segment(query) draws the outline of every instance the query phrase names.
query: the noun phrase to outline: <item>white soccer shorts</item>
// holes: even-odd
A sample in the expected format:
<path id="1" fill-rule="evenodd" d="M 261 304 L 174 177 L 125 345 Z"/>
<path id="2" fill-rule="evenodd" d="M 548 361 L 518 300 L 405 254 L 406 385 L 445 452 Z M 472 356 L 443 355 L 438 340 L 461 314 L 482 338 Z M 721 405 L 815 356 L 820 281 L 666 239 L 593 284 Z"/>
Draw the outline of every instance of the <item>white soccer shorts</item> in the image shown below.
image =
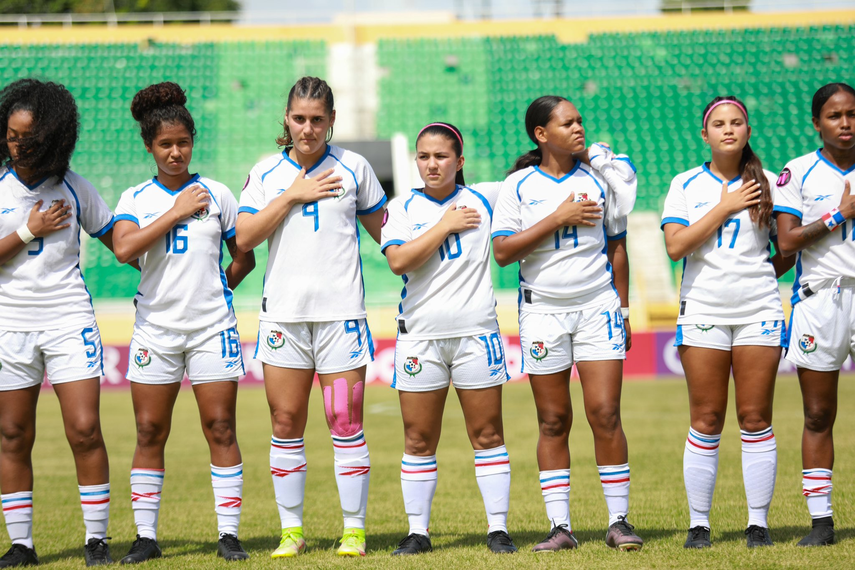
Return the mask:
<path id="1" fill-rule="evenodd" d="M 773 320 L 737 325 L 718 325 L 692 324 L 678 325 L 674 346 L 686 346 L 715 349 L 728 351 L 735 346 L 756 346 L 787 347 L 787 329 L 783 320 Z"/>
<path id="2" fill-rule="evenodd" d="M 320 374 L 328 374 L 356 369 L 366 365 L 373 360 L 374 347 L 372 338 L 365 319 L 356 319 L 343 321 L 280 323 L 260 321 L 258 340 L 255 357 L 266 364 L 284 368 L 303 369 L 313 369 Z"/>
<path id="3" fill-rule="evenodd" d="M 855 356 L 855 288 L 842 286 L 838 294 L 836 287 L 830 287 L 821 290 L 794 305 L 791 321 L 789 347 L 786 358 L 798 367 L 816 371 L 838 371 L 849 355 Z"/>

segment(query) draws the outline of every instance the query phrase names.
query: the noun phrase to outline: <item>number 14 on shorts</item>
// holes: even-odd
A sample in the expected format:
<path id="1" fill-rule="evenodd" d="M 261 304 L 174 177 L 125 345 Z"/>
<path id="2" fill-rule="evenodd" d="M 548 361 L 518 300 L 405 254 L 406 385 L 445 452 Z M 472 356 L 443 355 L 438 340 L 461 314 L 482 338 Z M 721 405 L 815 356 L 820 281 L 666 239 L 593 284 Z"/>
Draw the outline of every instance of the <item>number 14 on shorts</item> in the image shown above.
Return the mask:
<path id="1" fill-rule="evenodd" d="M 621 343 L 615 343 L 612 348 L 614 350 L 619 350 L 622 348 L 625 341 L 625 331 L 623 318 L 619 310 L 615 310 L 614 312 L 606 311 L 601 313 L 605 320 L 605 324 L 608 334 L 608 338 L 611 342 L 617 337 L 620 339 Z"/>

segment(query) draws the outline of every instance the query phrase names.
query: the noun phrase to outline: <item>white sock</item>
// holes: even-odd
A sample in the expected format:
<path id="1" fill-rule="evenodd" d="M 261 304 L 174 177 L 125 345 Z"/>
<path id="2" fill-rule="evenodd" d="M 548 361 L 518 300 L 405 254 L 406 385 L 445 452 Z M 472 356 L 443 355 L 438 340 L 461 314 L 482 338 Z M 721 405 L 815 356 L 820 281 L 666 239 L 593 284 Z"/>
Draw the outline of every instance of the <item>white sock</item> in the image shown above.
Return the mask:
<path id="1" fill-rule="evenodd" d="M 156 540 L 158 517 L 165 471 L 161 469 L 138 469 L 132 468 L 130 478 L 132 498 L 132 505 L 137 531 L 140 537 Z"/>
<path id="2" fill-rule="evenodd" d="M 293 439 L 279 439 L 272 436 L 270 451 L 270 465 L 276 502 L 278 507 L 282 528 L 302 527 L 303 507 L 307 465 L 303 438 Z"/>
<path id="3" fill-rule="evenodd" d="M 547 516 L 552 526 L 566 525 L 567 531 L 571 530 L 569 510 L 570 476 L 570 468 L 557 470 L 540 471 L 540 483 L 545 504 Z"/>
<path id="4" fill-rule="evenodd" d="M 404 454 L 402 459 L 401 470 L 401 484 L 405 510 L 409 523 L 409 534 L 420 534 L 429 537 L 429 525 L 432 501 L 436 490 L 438 474 L 436 456 L 415 456 Z"/>
<path id="5" fill-rule="evenodd" d="M 620 465 L 608 466 L 598 466 L 598 469 L 609 514 L 609 526 L 618 522 L 620 516 L 626 518 L 629 508 L 630 472 L 628 463 Z"/>
<path id="6" fill-rule="evenodd" d="M 509 457 L 506 447 L 503 445 L 495 448 L 484 450 L 475 450 L 475 476 L 484 502 L 488 524 L 488 534 L 497 531 L 508 532 L 507 525 L 507 517 L 509 509 L 509 503 L 511 472 Z"/>
<path id="7" fill-rule="evenodd" d="M 344 522 L 344 528 L 354 528 L 365 529 L 365 524 L 370 474 L 370 461 L 368 449 L 363 432 L 359 430 L 357 434 L 345 438 L 333 436 L 335 472 Z"/>
<path id="8" fill-rule="evenodd" d="M 12 544 L 22 544 L 30 548 L 34 548 L 33 541 L 32 530 L 33 510 L 32 491 L 24 491 L 0 495 L 0 500 L 2 500 L 2 508 L 7 530 Z"/>
<path id="9" fill-rule="evenodd" d="M 833 513 L 831 502 L 832 480 L 832 469 L 815 468 L 803 470 L 803 493 L 806 498 L 808 508 L 812 519 L 831 517 Z"/>
<path id="10" fill-rule="evenodd" d="M 215 511 L 217 515 L 219 536 L 230 534 L 237 537 L 241 513 L 243 481 L 243 463 L 230 467 L 218 467 L 211 464 L 211 473 L 212 485 L 215 501 Z"/>
<path id="11" fill-rule="evenodd" d="M 106 538 L 109 518 L 110 502 L 110 483 L 105 484 L 86 486 L 79 485 L 79 491 L 84 523 L 86 531 L 85 538 L 86 543 L 92 538 L 101 539 Z"/>
<path id="12" fill-rule="evenodd" d="M 717 475 L 719 443 L 722 435 L 708 435 L 702 434 L 690 428 L 685 447 L 683 462 L 684 481 L 688 499 L 690 516 L 690 529 L 697 526 L 710 527 L 709 517 Z"/>
<path id="13" fill-rule="evenodd" d="M 742 465 L 744 485 L 748 506 L 748 521 L 747 526 L 755 525 L 768 528 L 767 516 L 775 488 L 777 465 L 777 456 L 776 439 L 771 425 L 769 428 L 756 432 L 741 431 L 742 449 Z"/>

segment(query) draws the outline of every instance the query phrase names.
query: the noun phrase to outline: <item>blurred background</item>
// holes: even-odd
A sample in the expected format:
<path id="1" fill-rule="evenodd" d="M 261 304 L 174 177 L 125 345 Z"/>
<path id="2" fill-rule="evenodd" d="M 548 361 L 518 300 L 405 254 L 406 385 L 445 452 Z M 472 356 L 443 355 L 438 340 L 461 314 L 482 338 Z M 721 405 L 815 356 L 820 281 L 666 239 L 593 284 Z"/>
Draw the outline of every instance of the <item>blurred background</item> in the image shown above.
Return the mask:
<path id="1" fill-rule="evenodd" d="M 83 124 L 72 167 L 94 184 L 113 208 L 122 191 L 156 174 L 128 108 L 135 92 L 152 83 L 171 79 L 186 89 L 198 130 L 192 170 L 226 183 L 237 196 L 253 164 L 276 152 L 287 91 L 303 74 L 324 77 L 334 89 L 337 112 L 334 143 L 363 154 L 372 163 L 390 198 L 418 184 L 411 167 L 413 136 L 429 121 L 448 121 L 464 133 L 467 182 L 501 180 L 516 156 L 533 148 L 522 127 L 526 106 L 539 95 L 558 94 L 573 100 L 584 116 L 589 142 L 603 141 L 631 157 L 638 169 L 638 203 L 630 219 L 628 242 L 631 266 L 632 325 L 635 333 L 674 329 L 681 265 L 668 260 L 659 228 L 660 211 L 672 177 L 710 158 L 700 135 L 702 109 L 713 96 L 734 94 L 746 102 L 754 130 L 751 143 L 768 170 L 779 171 L 787 161 L 820 146 L 810 121 L 810 100 L 817 88 L 831 81 L 855 82 L 855 1 L 732 0 L 695 2 L 687 0 L 621 0 L 585 3 L 556 0 L 316 0 L 310 3 L 267 0 L 0 0 L 0 84 L 31 76 L 65 84 L 77 99 Z M 85 242 L 82 265 L 106 343 L 124 344 L 130 337 L 138 272 L 119 265 L 97 239 Z M 371 238 L 361 240 L 369 319 L 377 339 L 391 341 L 401 282 L 391 271 Z M 253 341 L 266 259 L 266 244 L 257 248 L 258 267 L 235 292 L 243 338 Z M 517 267 L 493 268 L 503 333 L 516 336 Z M 784 293 L 793 282 L 790 274 L 780 281 Z"/>

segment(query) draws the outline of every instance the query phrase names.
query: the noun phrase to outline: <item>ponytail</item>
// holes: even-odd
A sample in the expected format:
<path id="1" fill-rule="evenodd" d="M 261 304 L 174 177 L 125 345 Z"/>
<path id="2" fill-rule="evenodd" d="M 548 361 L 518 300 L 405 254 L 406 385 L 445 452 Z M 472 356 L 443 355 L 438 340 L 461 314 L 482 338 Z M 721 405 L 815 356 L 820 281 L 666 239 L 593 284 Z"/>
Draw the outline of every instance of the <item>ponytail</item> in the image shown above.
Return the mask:
<path id="1" fill-rule="evenodd" d="M 766 227 L 770 227 L 773 209 L 773 204 L 770 186 L 759 158 L 753 151 L 748 143 L 746 143 L 742 155 L 740 166 L 743 183 L 753 179 L 760 185 L 761 192 L 759 204 L 749 208 L 750 219 L 761 228 Z"/>
<path id="2" fill-rule="evenodd" d="M 513 173 L 531 166 L 537 166 L 541 164 L 542 160 L 542 152 L 538 147 L 518 157 L 511 168 L 507 171 L 506 175 L 510 175 Z"/>

